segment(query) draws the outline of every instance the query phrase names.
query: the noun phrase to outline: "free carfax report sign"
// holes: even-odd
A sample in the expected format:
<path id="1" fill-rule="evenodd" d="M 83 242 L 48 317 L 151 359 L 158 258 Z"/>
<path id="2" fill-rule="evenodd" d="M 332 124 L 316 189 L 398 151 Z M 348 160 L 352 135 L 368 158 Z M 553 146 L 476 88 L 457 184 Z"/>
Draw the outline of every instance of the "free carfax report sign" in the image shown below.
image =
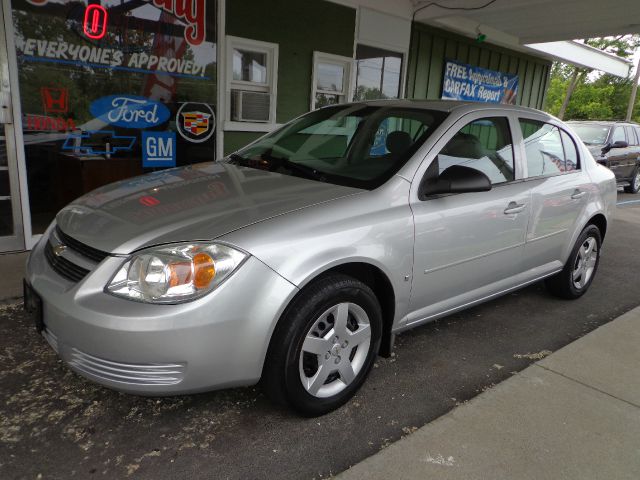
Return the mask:
<path id="1" fill-rule="evenodd" d="M 447 60 L 445 64 L 443 84 L 442 99 L 446 99 L 492 103 L 515 104 L 518 86 L 518 76 L 477 67 L 451 60 Z"/>

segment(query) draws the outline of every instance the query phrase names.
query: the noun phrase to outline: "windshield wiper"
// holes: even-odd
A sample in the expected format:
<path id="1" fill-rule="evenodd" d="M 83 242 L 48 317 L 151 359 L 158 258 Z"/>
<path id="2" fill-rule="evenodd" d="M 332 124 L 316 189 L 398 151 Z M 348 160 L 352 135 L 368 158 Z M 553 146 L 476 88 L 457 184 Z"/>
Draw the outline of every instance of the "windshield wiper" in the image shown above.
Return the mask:
<path id="1" fill-rule="evenodd" d="M 327 181 L 326 176 L 321 172 L 311 167 L 307 167 L 296 163 L 282 157 L 277 157 L 272 154 L 271 149 L 261 154 L 261 158 L 268 161 L 276 163 L 278 167 L 283 167 L 293 172 L 297 172 L 301 174 L 305 177 L 314 180 L 325 182 Z"/>

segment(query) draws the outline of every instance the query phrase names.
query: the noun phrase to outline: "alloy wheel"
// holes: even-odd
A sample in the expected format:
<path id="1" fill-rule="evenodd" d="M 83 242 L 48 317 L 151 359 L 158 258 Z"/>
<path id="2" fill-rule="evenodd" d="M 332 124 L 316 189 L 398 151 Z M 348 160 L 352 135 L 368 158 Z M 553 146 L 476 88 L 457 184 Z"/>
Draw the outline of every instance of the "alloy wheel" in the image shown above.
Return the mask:
<path id="1" fill-rule="evenodd" d="M 578 251 L 574 265 L 572 276 L 573 283 L 576 289 L 583 289 L 590 281 L 594 273 L 598 258 L 598 245 L 596 239 L 590 236 L 585 239 L 585 240 Z"/>
<path id="2" fill-rule="evenodd" d="M 299 365 L 300 378 L 304 388 L 310 395 L 320 398 L 326 398 L 338 394 L 354 381 L 364 366 L 371 346 L 371 329 L 369 317 L 362 307 L 354 303 L 345 302 L 336 305 L 326 310 L 315 322 L 304 338 L 300 354 Z"/>

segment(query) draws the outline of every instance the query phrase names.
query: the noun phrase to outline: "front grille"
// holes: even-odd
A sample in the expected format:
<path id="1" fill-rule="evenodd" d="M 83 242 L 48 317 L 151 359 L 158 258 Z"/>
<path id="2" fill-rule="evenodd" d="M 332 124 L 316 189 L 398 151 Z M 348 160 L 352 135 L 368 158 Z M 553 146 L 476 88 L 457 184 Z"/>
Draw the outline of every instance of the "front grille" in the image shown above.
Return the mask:
<path id="1" fill-rule="evenodd" d="M 116 362 L 90 355 L 71 346 L 68 361 L 71 366 L 82 373 L 107 381 L 133 385 L 148 386 L 174 385 L 180 383 L 184 378 L 186 367 L 184 363 L 138 364 Z"/>
<path id="2" fill-rule="evenodd" d="M 81 255 L 90 259 L 98 263 L 105 259 L 109 254 L 84 244 L 74 239 L 63 232 L 58 225 L 56 227 L 56 233 L 63 244 Z"/>
<path id="3" fill-rule="evenodd" d="M 54 253 L 53 247 L 50 241 L 48 241 L 44 251 L 46 258 L 53 270 L 62 276 L 72 281 L 77 282 L 83 279 L 89 272 L 89 270 L 85 269 Z"/>

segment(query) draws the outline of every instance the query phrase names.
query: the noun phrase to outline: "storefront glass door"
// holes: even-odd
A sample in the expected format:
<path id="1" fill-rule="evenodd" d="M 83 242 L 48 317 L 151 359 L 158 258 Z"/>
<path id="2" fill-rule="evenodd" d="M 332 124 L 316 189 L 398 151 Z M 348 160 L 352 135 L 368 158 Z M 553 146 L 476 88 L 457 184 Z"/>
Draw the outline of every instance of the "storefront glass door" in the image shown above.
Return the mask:
<path id="1" fill-rule="evenodd" d="M 24 157 L 29 204 L 28 218 L 33 236 L 43 233 L 58 211 L 78 197 L 103 185 L 159 169 L 215 159 L 215 119 L 217 88 L 216 2 L 207 0 L 180 1 L 130 0 L 11 0 L 11 27 L 13 31 L 20 101 Z"/>
<path id="2" fill-rule="evenodd" d="M 14 122 L 11 98 L 11 88 L 9 76 L 9 66 L 4 23 L 3 6 L 0 2 L 0 137 L 0 252 L 24 249 L 24 240 L 22 226 L 19 193 L 14 128 Z"/>

